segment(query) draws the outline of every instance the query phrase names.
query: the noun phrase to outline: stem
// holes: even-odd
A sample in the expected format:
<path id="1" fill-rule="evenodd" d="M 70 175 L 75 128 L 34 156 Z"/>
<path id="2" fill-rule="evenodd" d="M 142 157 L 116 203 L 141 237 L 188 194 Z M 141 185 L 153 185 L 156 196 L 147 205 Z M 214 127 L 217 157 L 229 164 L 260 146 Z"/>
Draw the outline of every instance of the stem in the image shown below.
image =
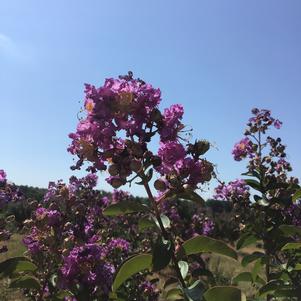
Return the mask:
<path id="1" fill-rule="evenodd" d="M 258 139 L 256 139 L 258 143 L 258 155 L 260 163 L 259 163 L 260 183 L 260 188 L 262 192 L 262 197 L 266 198 L 265 197 L 265 193 L 263 192 L 264 184 L 263 179 L 264 181 L 264 171 L 262 167 L 262 152 L 261 135 L 261 131 L 259 131 L 258 134 Z M 270 280 L 270 253 L 268 247 L 269 242 L 267 241 L 266 232 L 263 239 L 264 243 L 264 248 L 266 256 L 266 264 L 265 271 L 267 282 L 267 284 Z M 274 297 L 268 294 L 266 297 L 266 299 L 267 301 L 271 301 L 273 298 Z M 265 216 L 265 223 L 266 221 L 266 214 Z"/>
<path id="2" fill-rule="evenodd" d="M 157 218 L 162 234 L 165 240 L 169 240 L 170 236 L 164 227 L 160 214 L 158 207 L 155 200 L 148 183 L 149 182 L 145 181 L 145 177 L 143 174 L 142 178 L 145 189 L 154 209 L 156 218 Z M 181 273 L 180 269 L 178 265 L 178 261 L 175 255 L 175 252 L 174 243 L 171 239 L 172 247 L 172 254 L 171 256 L 174 267 L 179 281 L 183 288 L 187 288 L 187 287 Z"/>

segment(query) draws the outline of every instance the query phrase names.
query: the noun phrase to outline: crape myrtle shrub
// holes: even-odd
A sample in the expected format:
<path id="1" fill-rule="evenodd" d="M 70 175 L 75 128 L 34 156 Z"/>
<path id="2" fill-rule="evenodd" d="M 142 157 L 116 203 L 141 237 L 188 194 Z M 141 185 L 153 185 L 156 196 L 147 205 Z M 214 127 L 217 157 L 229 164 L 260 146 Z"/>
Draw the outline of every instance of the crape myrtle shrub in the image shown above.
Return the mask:
<path id="1" fill-rule="evenodd" d="M 0 264 L 1 268 L 12 278 L 12 287 L 20 287 L 28 297 L 34 300 L 147 300 L 232 301 L 247 300 L 237 285 L 240 281 L 248 281 L 257 291 L 250 300 L 289 298 L 300 300 L 300 238 L 299 217 L 295 214 L 299 208 L 300 189 L 297 179 L 287 176 L 291 168 L 286 160 L 285 147 L 280 140 L 265 135 L 271 125 L 280 128 L 281 122 L 271 117 L 270 111 L 255 109 L 245 134 L 245 138 L 235 145 L 233 152 L 235 160 L 248 158 L 249 162 L 245 176 L 250 178 L 234 180 L 227 184 L 220 181 L 215 197 L 228 210 L 221 210 L 225 217 L 217 219 L 214 210 L 209 215 L 204 208 L 205 202 L 198 193 L 215 175 L 213 165 L 204 156 L 211 146 L 207 141 L 197 140 L 193 143 L 185 137 L 186 129 L 182 121 L 184 111 L 182 105 L 174 105 L 161 111 L 159 107 L 161 96 L 160 90 L 129 74 L 115 79 L 107 79 L 101 88 L 86 84 L 84 106 L 84 116 L 80 119 L 75 133 L 70 134 L 71 144 L 68 151 L 78 158 L 72 169 L 86 168 L 88 175 L 81 179 L 72 176 L 69 183 L 51 183 L 42 203 L 32 202 L 33 214 L 24 224 L 29 234 L 23 238 L 28 250 L 26 257 L 10 259 Z M 242 265 L 254 264 L 253 272 L 245 272 L 227 281 L 232 286 L 225 286 L 218 282 L 219 275 L 214 275 L 209 271 L 206 253 L 214 253 L 238 260 L 237 252 L 224 242 L 211 237 L 224 237 L 223 230 L 228 232 L 226 242 L 237 240 L 236 248 L 240 249 L 256 242 L 263 243 L 263 251 L 246 255 L 242 260 Z M 99 170 L 107 173 L 106 181 L 116 190 L 109 196 L 103 196 L 95 188 Z M 119 189 L 126 184 L 144 186 L 148 199 L 138 199 Z M 158 149 L 149 148 L 154 139 L 159 139 Z M 217 207 L 212 200 L 211 207 Z"/>
<path id="2" fill-rule="evenodd" d="M 243 264 L 247 265 L 256 262 L 250 280 L 253 284 L 257 283 L 260 287 L 259 292 L 266 295 L 267 300 L 274 300 L 275 296 L 301 299 L 300 239 L 301 211 L 300 200 L 301 196 L 299 183 L 298 179 L 288 175 L 292 170 L 291 164 L 287 161 L 286 148 L 280 137 L 274 138 L 269 134 L 271 127 L 280 129 L 282 122 L 272 117 L 270 110 L 261 110 L 254 108 L 242 140 L 235 144 L 232 153 L 235 161 L 248 160 L 247 171 L 242 175 L 248 178 L 231 181 L 227 184 L 221 183 L 216 189 L 215 198 L 221 200 L 229 200 L 233 207 L 235 219 L 239 225 L 241 236 L 237 243 L 237 250 L 260 241 L 263 246 L 263 252 L 256 252 L 243 258 Z M 265 271 L 265 278 L 263 282 L 258 274 L 262 267 Z"/>

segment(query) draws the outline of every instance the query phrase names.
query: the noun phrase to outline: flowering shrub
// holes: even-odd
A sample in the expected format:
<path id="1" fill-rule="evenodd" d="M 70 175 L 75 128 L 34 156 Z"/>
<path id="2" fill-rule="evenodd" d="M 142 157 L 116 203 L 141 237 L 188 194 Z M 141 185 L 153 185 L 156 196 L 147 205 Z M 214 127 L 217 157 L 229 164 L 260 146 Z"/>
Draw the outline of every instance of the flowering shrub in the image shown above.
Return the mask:
<path id="1" fill-rule="evenodd" d="M 240 234 L 236 246 L 238 250 L 256 242 L 264 244 L 262 250 L 244 256 L 241 262 L 243 266 L 254 263 L 252 271 L 243 273 L 230 280 L 233 286 L 218 285 L 218 281 L 208 268 L 205 253 L 214 253 L 238 260 L 237 252 L 227 244 L 212 237 L 222 231 L 204 208 L 204 199 L 196 192 L 216 177 L 212 164 L 204 157 L 211 145 L 205 140 L 196 140 L 193 144 L 185 134 L 186 130 L 183 122 L 184 108 L 178 104 L 160 111 L 161 92 L 142 80 L 134 78 L 130 71 L 126 76 L 106 79 L 104 85 L 98 88 L 87 84 L 85 88 L 84 115 L 79 121 L 76 132 L 70 134 L 71 142 L 68 151 L 78 159 L 71 169 L 79 169 L 85 166 L 88 174 L 82 178 L 71 177 L 68 185 L 62 182 L 50 183 L 42 202 L 30 202 L 33 212 L 32 217 L 23 223 L 27 232 L 22 242 L 27 246 L 26 257 L 12 258 L 0 264 L 0 272 L 12 278 L 12 287 L 24 289 L 24 293 L 32 300 L 63 300 L 68 301 L 121 300 L 144 301 L 168 300 L 203 301 L 241 301 L 247 298 L 236 285 L 239 281 L 250 281 L 258 291 L 254 297 L 263 297 L 269 300 L 285 297 L 300 299 L 300 261 L 301 257 L 300 238 L 300 188 L 297 179 L 288 175 L 292 169 L 286 158 L 285 147 L 280 138 L 273 138 L 267 134 L 271 127 L 279 129 L 283 123 L 271 116 L 270 111 L 254 109 L 242 140 L 235 144 L 232 154 L 236 161 L 248 160 L 247 171 L 243 174 L 246 178 L 232 181 L 227 184 L 220 181 L 214 196 L 218 202 L 229 202 L 231 213 L 226 221 L 233 234 L 226 241 L 231 241 Z M 105 195 L 96 189 L 98 171 L 107 172 L 106 180 L 115 190 L 111 195 Z M 128 193 L 118 189 L 127 184 L 143 185 L 148 199 L 135 198 Z M 0 170 L 1 199 L 7 191 L 6 175 Z M 263 268 L 265 272 L 264 278 L 260 272 Z M 158 147 L 153 146 L 159 140 Z"/>
<path id="2" fill-rule="evenodd" d="M 245 257 L 242 262 L 245 265 L 256 261 L 250 282 L 260 284 L 259 295 L 267 295 L 267 300 L 273 300 L 277 296 L 301 298 L 300 285 L 301 274 L 297 268 L 301 252 L 296 241 L 300 240 L 301 228 L 294 227 L 300 225 L 300 213 L 301 207 L 298 201 L 300 197 L 300 189 L 297 178 L 292 177 L 288 174 L 292 169 L 286 158 L 285 146 L 279 138 L 274 138 L 267 135 L 271 126 L 280 129 L 282 122 L 272 117 L 270 111 L 266 110 L 252 109 L 253 116 L 249 119 L 245 133 L 245 137 L 240 142 L 236 143 L 232 152 L 234 159 L 238 161 L 248 158 L 247 172 L 242 175 L 253 178 L 233 181 L 228 184 L 222 183 L 216 188 L 216 198 L 230 201 L 233 205 L 237 220 L 240 224 L 241 236 L 237 243 L 237 249 L 245 247 L 257 241 L 263 241 L 263 252 L 255 252 Z M 258 275 L 261 265 L 265 270 L 265 279 L 263 283 Z M 238 275 L 236 279 L 241 279 L 242 275 Z M 255 194 L 250 192 L 251 187 Z"/>

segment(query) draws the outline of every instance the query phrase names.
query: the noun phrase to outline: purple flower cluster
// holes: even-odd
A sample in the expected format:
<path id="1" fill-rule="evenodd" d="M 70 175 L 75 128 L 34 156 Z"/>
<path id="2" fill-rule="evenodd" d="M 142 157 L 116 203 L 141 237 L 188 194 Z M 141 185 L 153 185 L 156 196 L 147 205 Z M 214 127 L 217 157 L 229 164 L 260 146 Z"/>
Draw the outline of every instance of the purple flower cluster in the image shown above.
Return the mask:
<path id="1" fill-rule="evenodd" d="M 280 129 L 282 125 L 282 123 L 280 120 L 276 119 L 271 116 L 271 112 L 270 110 L 254 108 L 253 110 L 252 108 L 252 113 L 254 116 L 249 119 L 249 123 L 248 126 L 249 126 L 252 133 L 253 133 L 259 130 L 263 132 L 263 133 L 267 130 L 270 125 L 273 125 L 276 129 Z"/>
<path id="2" fill-rule="evenodd" d="M 249 191 L 249 187 L 246 185 L 245 181 L 241 179 L 237 179 L 237 180 L 232 181 L 227 184 L 221 184 L 215 189 L 215 193 L 214 198 L 220 200 L 241 200 L 248 199 L 250 195 Z"/>
<path id="3" fill-rule="evenodd" d="M 179 104 L 175 104 L 177 105 L 172 105 L 171 107 L 164 110 L 163 116 L 163 120 L 164 126 L 159 130 L 160 134 L 161 141 L 172 141 L 177 139 L 177 137 L 178 133 L 182 130 L 184 126 L 181 122 L 184 112 L 183 106 Z"/>
<path id="4" fill-rule="evenodd" d="M 141 301 L 139 300 L 157 301 L 159 297 L 159 291 L 157 287 L 152 283 L 150 281 L 146 280 L 147 281 L 142 282 L 139 286 L 140 299 L 137 300 Z"/>
<path id="5" fill-rule="evenodd" d="M 234 145 L 234 147 L 232 151 L 233 157 L 234 155 L 234 160 L 239 161 L 243 160 L 242 159 L 247 157 L 252 158 L 254 155 L 254 151 L 253 144 L 249 138 L 247 137 L 245 138 L 244 138 Z"/>
<path id="6" fill-rule="evenodd" d="M 139 175 L 142 170 L 144 164 L 153 165 L 156 169 L 167 182 L 174 182 L 169 188 L 179 188 L 185 184 L 191 185 L 194 190 L 199 183 L 203 183 L 210 180 L 213 170 L 212 163 L 199 158 L 200 154 L 190 153 L 179 141 L 179 135 L 185 126 L 181 122 L 184 112 L 183 108 L 180 104 L 173 105 L 162 113 L 158 108 L 161 98 L 161 92 L 139 79 L 133 79 L 132 74 L 114 79 L 107 79 L 102 87 L 98 88 L 86 84 L 85 97 L 86 116 L 78 124 L 76 133 L 69 134 L 72 142 L 68 150 L 79 158 L 78 163 L 72 168 L 80 168 L 84 161 L 90 162 L 88 169 L 93 172 L 108 169 L 110 176 L 105 180 L 116 189 L 127 183 L 129 176 L 134 172 Z M 148 144 L 155 134 L 159 134 L 160 146 L 157 156 L 148 149 Z M 175 185 L 175 177 L 177 182 Z"/>
<path id="7" fill-rule="evenodd" d="M 160 180 L 166 183 L 170 182 L 171 185 L 168 184 L 169 188 L 172 186 L 176 186 L 179 182 L 181 185 L 186 184 L 190 185 L 194 190 L 199 183 L 203 183 L 210 180 L 212 176 L 213 170 L 213 165 L 208 161 L 204 159 L 194 158 L 190 157 L 185 149 L 182 144 L 176 141 L 169 141 L 165 143 L 161 142 L 160 147 L 158 153 L 162 163 L 157 169 L 163 177 Z M 168 181 L 164 180 L 167 179 Z"/>
<path id="8" fill-rule="evenodd" d="M 90 297 L 107 300 L 115 272 L 123 261 L 130 255 L 140 251 L 141 245 L 137 240 L 140 236 L 137 225 L 140 216 L 121 216 L 117 218 L 108 218 L 103 215 L 103 210 L 110 204 L 121 202 L 131 198 L 129 193 L 115 190 L 111 195 L 103 196 L 95 188 L 98 178 L 94 175 L 89 175 L 80 179 L 71 176 L 68 186 L 61 181 L 51 183 L 42 203 L 35 210 L 31 220 L 27 220 L 25 224 L 29 230 L 29 234 L 24 237 L 23 241 L 27 248 L 29 256 L 38 267 L 39 277 L 45 277 L 48 269 L 56 271 L 58 275 L 59 289 L 68 289 L 75 295 L 74 300 L 81 289 L 86 288 Z M 123 231 L 126 226 L 128 231 Z"/>
<path id="9" fill-rule="evenodd" d="M 62 280 L 61 287 L 67 289 L 73 289 L 78 285 L 88 290 L 91 296 L 99 294 L 99 288 L 101 292 L 101 296 L 108 296 L 111 288 L 114 272 L 115 274 L 115 268 L 112 264 L 108 263 L 105 259 L 107 255 L 107 249 L 97 244 L 88 243 L 81 246 L 74 247 L 67 256 L 63 256 L 63 264 L 60 270 Z"/>
<path id="10" fill-rule="evenodd" d="M 85 95 L 85 106 L 87 114 L 86 118 L 79 122 L 76 133 L 70 134 L 70 138 L 73 140 L 69 150 L 72 154 L 77 154 L 79 158 L 78 167 L 82 164 L 83 160 L 87 160 L 93 163 L 91 170 L 101 170 L 106 169 L 105 163 L 111 161 L 118 155 L 119 158 L 112 161 L 118 161 L 118 167 L 115 173 L 114 177 L 125 178 L 131 174 L 130 163 L 124 156 L 124 152 L 133 157 L 141 158 L 141 150 L 137 149 L 147 140 L 149 135 L 145 128 L 149 128 L 153 126 L 156 118 L 157 107 L 161 99 L 161 93 L 159 89 L 156 89 L 140 80 L 136 80 L 129 76 L 116 79 L 107 79 L 102 87 L 98 88 L 91 85 L 86 85 Z M 122 131 L 125 132 L 125 137 L 137 137 L 140 144 L 133 147 L 134 149 L 127 147 Z"/>

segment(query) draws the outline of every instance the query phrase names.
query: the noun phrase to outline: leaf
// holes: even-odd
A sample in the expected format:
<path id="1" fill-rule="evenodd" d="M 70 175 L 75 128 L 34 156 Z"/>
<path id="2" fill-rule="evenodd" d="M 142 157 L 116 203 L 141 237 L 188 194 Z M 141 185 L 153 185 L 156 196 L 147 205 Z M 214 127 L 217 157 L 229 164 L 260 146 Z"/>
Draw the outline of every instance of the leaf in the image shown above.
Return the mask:
<path id="1" fill-rule="evenodd" d="M 156 227 L 156 222 L 155 224 L 154 220 L 151 220 L 147 218 L 143 218 L 138 221 L 138 227 L 139 231 L 143 231 L 147 229 L 150 229 Z"/>
<path id="2" fill-rule="evenodd" d="M 297 289 L 293 289 L 289 288 L 290 289 L 278 289 L 274 291 L 274 296 L 277 297 L 299 297 L 300 295 L 300 290 L 298 291 Z"/>
<path id="3" fill-rule="evenodd" d="M 251 273 L 249 272 L 242 272 L 233 278 L 233 281 L 232 279 L 233 284 L 237 284 L 239 282 L 255 282 L 259 283 L 263 285 L 265 284 L 265 281 L 259 276 L 256 277 L 255 281 L 253 281 L 253 278 Z"/>
<path id="4" fill-rule="evenodd" d="M 235 287 L 234 287 L 219 286 L 211 288 L 205 292 L 204 297 L 206 301 L 246 301 L 246 296 L 239 289 Z"/>
<path id="5" fill-rule="evenodd" d="M 152 259 L 152 255 L 148 254 L 140 254 L 130 258 L 122 264 L 120 268 L 115 277 L 112 287 L 113 292 L 116 292 L 119 287 L 129 278 L 133 275 L 137 273 L 146 269 L 150 269 L 151 267 Z"/>
<path id="6" fill-rule="evenodd" d="M 296 226 L 292 225 L 282 225 L 280 227 L 279 225 L 279 229 L 283 232 L 282 233 L 287 236 L 297 235 L 301 237 L 301 227 Z"/>
<path id="7" fill-rule="evenodd" d="M 188 240 L 183 243 L 182 248 L 187 256 L 189 255 L 207 252 L 210 252 L 230 257 L 234 259 L 237 259 L 237 255 L 235 251 L 224 243 L 224 242 L 205 236 L 197 236 Z"/>
<path id="8" fill-rule="evenodd" d="M 282 288 L 283 284 L 283 281 L 279 280 L 271 280 L 271 281 L 266 284 L 267 285 L 262 286 L 259 290 L 259 295 L 264 295 L 272 292 L 279 288 Z"/>
<path id="9" fill-rule="evenodd" d="M 183 296 L 182 291 L 180 288 L 173 288 L 171 289 L 166 293 L 165 298 L 166 300 L 171 301 L 182 299 Z"/>
<path id="10" fill-rule="evenodd" d="M 270 205 L 270 204 L 267 200 L 263 199 L 259 199 L 261 200 L 257 200 L 257 203 L 261 206 L 266 207 Z"/>
<path id="11" fill-rule="evenodd" d="M 171 224 L 170 220 L 166 215 L 162 214 L 160 216 L 162 223 L 165 229 L 166 228 L 170 228 Z M 160 230 L 160 226 L 158 221 L 155 217 L 155 222 L 156 224 L 159 228 Z"/>
<path id="12" fill-rule="evenodd" d="M 254 261 L 259 258 L 261 258 L 265 256 L 265 254 L 260 252 L 254 252 L 254 253 L 246 255 L 247 256 L 244 256 L 241 263 L 243 267 L 245 267 L 250 263 Z"/>
<path id="13" fill-rule="evenodd" d="M 12 281 L 10 285 L 10 288 L 24 288 L 31 289 L 40 290 L 40 284 L 38 280 L 35 277 L 27 275 L 24 275 Z"/>
<path id="14" fill-rule="evenodd" d="M 283 251 L 288 250 L 290 250 L 301 249 L 301 243 L 287 243 L 287 244 L 283 246 L 281 250 Z"/>
<path id="15" fill-rule="evenodd" d="M 59 291 L 54 297 L 54 299 L 55 301 L 58 300 L 66 300 L 66 297 L 74 296 L 70 291 L 64 290 Z"/>
<path id="16" fill-rule="evenodd" d="M 260 174 L 256 171 L 252 171 L 248 172 L 242 173 L 242 175 L 247 176 L 252 176 L 258 178 L 260 181 Z"/>
<path id="17" fill-rule="evenodd" d="M 177 197 L 187 200 L 189 200 L 193 201 L 202 206 L 206 205 L 205 204 L 205 200 L 199 195 L 195 192 L 191 190 L 185 190 L 187 191 L 178 194 Z"/>
<path id="18" fill-rule="evenodd" d="M 258 180 L 250 179 L 245 179 L 245 181 L 244 179 L 245 183 L 254 189 L 263 193 L 265 191 L 262 191 L 261 187 L 260 182 L 256 181 Z"/>
<path id="19" fill-rule="evenodd" d="M 185 279 L 188 273 L 189 267 L 187 262 L 185 261 L 180 261 L 179 260 L 178 265 L 180 269 L 181 274 L 183 279 Z"/>
<path id="20" fill-rule="evenodd" d="M 296 191 L 292 198 L 292 201 L 295 202 L 299 199 L 301 198 L 301 189 L 300 189 Z"/>
<path id="21" fill-rule="evenodd" d="M 148 207 L 136 201 L 130 200 L 128 201 L 120 201 L 119 203 L 110 205 L 105 210 L 104 208 L 103 214 L 106 216 L 118 216 L 127 214 L 132 213 L 142 212 L 146 212 L 148 211 Z"/>
<path id="22" fill-rule="evenodd" d="M 171 259 L 172 253 L 171 245 L 170 241 L 164 240 L 160 237 L 159 237 L 154 245 L 152 249 L 153 253 L 152 254 L 152 271 L 156 272 L 166 267 L 169 263 Z"/>
<path id="23" fill-rule="evenodd" d="M 187 288 L 184 289 L 185 296 L 186 295 L 189 299 L 189 301 L 198 301 L 202 300 L 202 298 L 204 290 L 204 286 L 200 280 L 196 280 L 192 285 Z"/>
<path id="24" fill-rule="evenodd" d="M 37 266 L 30 261 L 25 257 L 14 257 L 6 260 L 0 263 L 0 276 L 6 277 L 10 277 L 13 273 L 22 272 L 34 272 L 37 268 Z"/>
<path id="25" fill-rule="evenodd" d="M 262 268 L 262 259 L 260 258 L 261 259 L 257 259 L 253 268 L 251 272 L 253 282 L 255 282 L 256 278 L 257 279 L 259 271 L 260 272 Z"/>
<path id="26" fill-rule="evenodd" d="M 294 270 L 299 271 L 301 271 L 301 263 L 297 263 L 294 269 Z"/>
<path id="27" fill-rule="evenodd" d="M 257 240 L 257 239 L 253 234 L 247 233 L 243 235 L 242 235 L 240 239 L 238 241 L 236 246 L 238 250 L 239 249 L 240 249 L 255 243 Z"/>

